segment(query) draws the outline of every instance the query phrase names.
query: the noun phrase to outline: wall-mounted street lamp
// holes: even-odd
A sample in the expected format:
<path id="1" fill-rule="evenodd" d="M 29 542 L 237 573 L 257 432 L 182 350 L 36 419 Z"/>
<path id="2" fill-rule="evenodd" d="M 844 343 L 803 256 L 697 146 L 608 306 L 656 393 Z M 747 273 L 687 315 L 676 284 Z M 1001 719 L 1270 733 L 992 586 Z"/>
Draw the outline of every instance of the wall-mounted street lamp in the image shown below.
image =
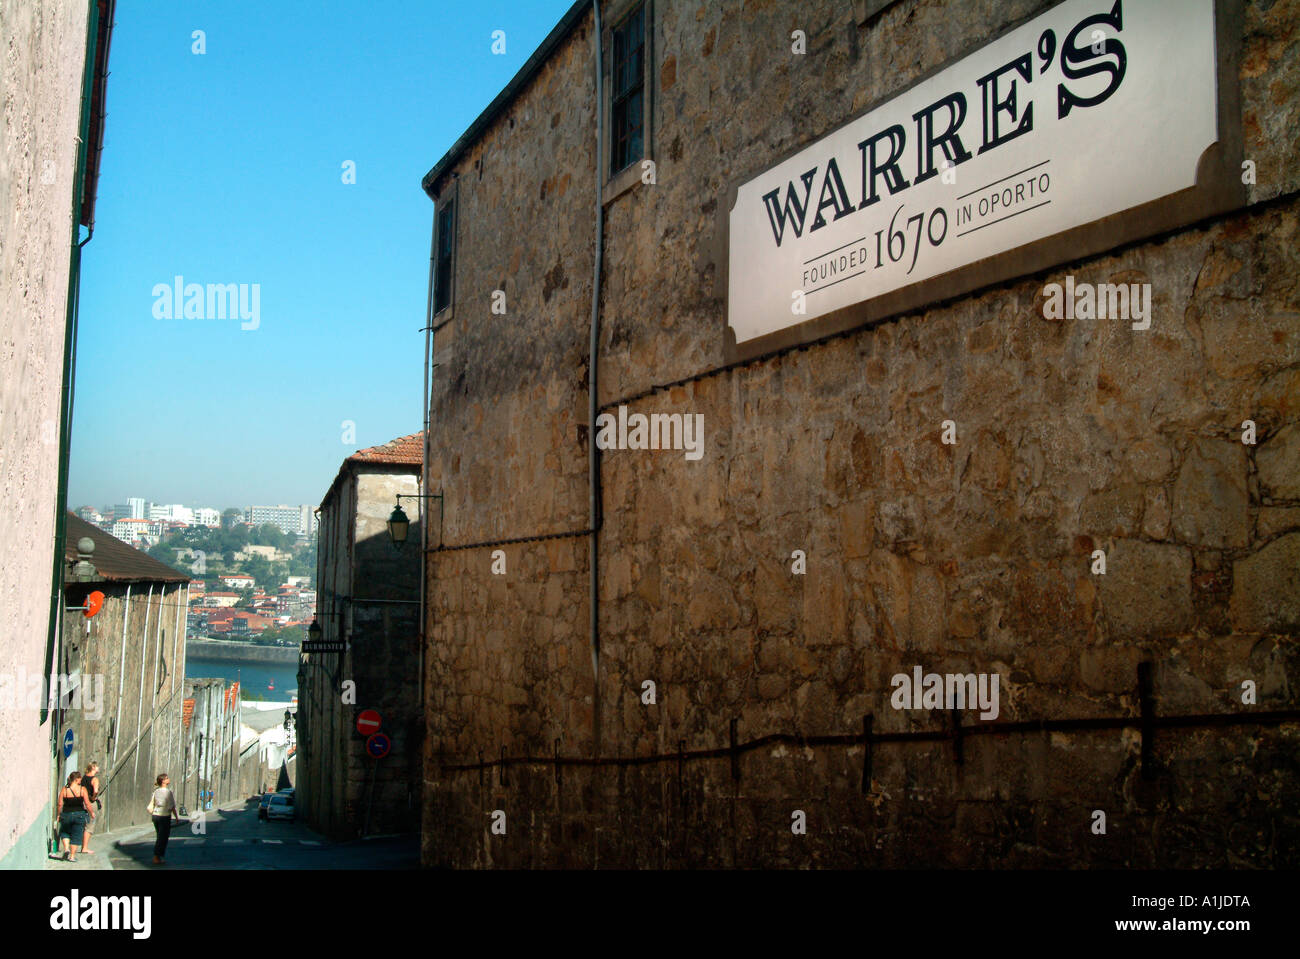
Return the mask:
<path id="1" fill-rule="evenodd" d="M 314 617 L 312 622 L 307 629 L 307 637 L 308 641 L 313 642 L 319 641 L 322 633 L 322 630 L 317 619 Z"/>
<path id="2" fill-rule="evenodd" d="M 409 529 L 409 519 L 398 503 L 392 512 L 387 522 L 390 538 L 395 546 L 400 547 L 406 540 Z"/>
<path id="3" fill-rule="evenodd" d="M 436 494 L 397 494 L 397 503 L 387 522 L 390 539 L 396 548 L 401 549 L 407 538 L 410 525 L 409 519 L 400 505 L 401 498 L 434 499 L 439 500 L 440 516 L 439 528 L 441 532 L 443 512 L 443 493 Z"/>

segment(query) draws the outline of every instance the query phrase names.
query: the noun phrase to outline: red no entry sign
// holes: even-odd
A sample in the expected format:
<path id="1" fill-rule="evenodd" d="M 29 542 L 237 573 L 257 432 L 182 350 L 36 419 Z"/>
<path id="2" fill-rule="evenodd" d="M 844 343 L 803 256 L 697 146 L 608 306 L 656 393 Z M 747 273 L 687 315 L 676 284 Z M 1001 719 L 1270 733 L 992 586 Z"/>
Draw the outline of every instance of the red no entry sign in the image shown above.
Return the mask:
<path id="1" fill-rule="evenodd" d="M 361 712 L 358 717 L 356 723 L 356 728 L 361 735 L 369 737 L 373 734 L 378 733 L 382 725 L 382 720 L 380 715 L 376 710 L 368 709 Z"/>
<path id="2" fill-rule="evenodd" d="M 391 743 L 388 736 L 383 733 L 376 733 L 367 738 L 366 744 L 366 749 L 369 754 L 375 758 L 381 758 L 389 753 L 391 747 Z"/>

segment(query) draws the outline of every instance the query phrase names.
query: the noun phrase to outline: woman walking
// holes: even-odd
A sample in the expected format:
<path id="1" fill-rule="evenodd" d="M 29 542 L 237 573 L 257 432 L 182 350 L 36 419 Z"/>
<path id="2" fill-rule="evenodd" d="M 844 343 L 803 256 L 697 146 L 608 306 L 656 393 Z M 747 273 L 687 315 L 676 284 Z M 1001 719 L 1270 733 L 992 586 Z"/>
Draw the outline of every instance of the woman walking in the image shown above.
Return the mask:
<path id="1" fill-rule="evenodd" d="M 82 786 L 86 793 L 86 802 L 88 810 L 92 813 L 102 808 L 99 798 L 100 784 L 97 776 L 98 764 L 92 761 L 88 765 L 82 777 Z M 82 854 L 94 854 L 89 845 L 93 830 L 93 823 L 88 823 L 85 828 L 81 850 Z"/>
<path id="2" fill-rule="evenodd" d="M 153 859 L 153 864 L 160 865 L 165 864 L 164 856 L 173 822 L 180 823 L 174 795 L 169 787 L 170 781 L 169 776 L 164 773 L 156 777 L 156 787 L 147 808 L 152 817 L 156 835 Z"/>
<path id="3" fill-rule="evenodd" d="M 67 784 L 60 791 L 58 797 L 57 812 L 60 824 L 59 838 L 64 857 L 68 862 L 75 862 L 77 848 L 83 844 L 86 824 L 89 818 L 93 818 L 94 812 L 86 798 L 86 793 L 81 784 L 82 774 L 79 770 L 74 770 L 69 776 Z"/>

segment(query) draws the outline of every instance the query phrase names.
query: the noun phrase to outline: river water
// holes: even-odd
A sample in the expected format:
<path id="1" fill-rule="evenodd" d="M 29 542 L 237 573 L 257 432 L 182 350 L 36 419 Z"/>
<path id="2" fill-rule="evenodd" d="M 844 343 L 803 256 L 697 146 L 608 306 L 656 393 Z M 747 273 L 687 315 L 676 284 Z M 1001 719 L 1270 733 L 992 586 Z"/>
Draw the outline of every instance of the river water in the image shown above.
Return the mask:
<path id="1" fill-rule="evenodd" d="M 297 663 L 263 663 L 243 661 L 216 661 L 197 659 L 187 654 L 185 678 L 202 678 L 223 679 L 229 682 L 239 681 L 243 684 L 241 698 L 274 701 L 289 701 L 297 694 Z M 274 690 L 268 689 L 269 682 L 274 682 Z"/>

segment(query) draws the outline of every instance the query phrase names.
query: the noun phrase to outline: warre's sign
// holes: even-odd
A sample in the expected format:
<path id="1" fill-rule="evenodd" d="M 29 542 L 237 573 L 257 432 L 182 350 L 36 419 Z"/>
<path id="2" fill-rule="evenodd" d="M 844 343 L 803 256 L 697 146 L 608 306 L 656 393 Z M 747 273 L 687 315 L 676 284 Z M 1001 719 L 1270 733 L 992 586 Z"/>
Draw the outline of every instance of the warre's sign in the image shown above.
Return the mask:
<path id="1" fill-rule="evenodd" d="M 753 340 L 1194 186 L 1199 158 L 1217 140 L 1215 0 L 1066 0 L 741 185 L 729 214 L 728 319 L 738 344 Z"/>

